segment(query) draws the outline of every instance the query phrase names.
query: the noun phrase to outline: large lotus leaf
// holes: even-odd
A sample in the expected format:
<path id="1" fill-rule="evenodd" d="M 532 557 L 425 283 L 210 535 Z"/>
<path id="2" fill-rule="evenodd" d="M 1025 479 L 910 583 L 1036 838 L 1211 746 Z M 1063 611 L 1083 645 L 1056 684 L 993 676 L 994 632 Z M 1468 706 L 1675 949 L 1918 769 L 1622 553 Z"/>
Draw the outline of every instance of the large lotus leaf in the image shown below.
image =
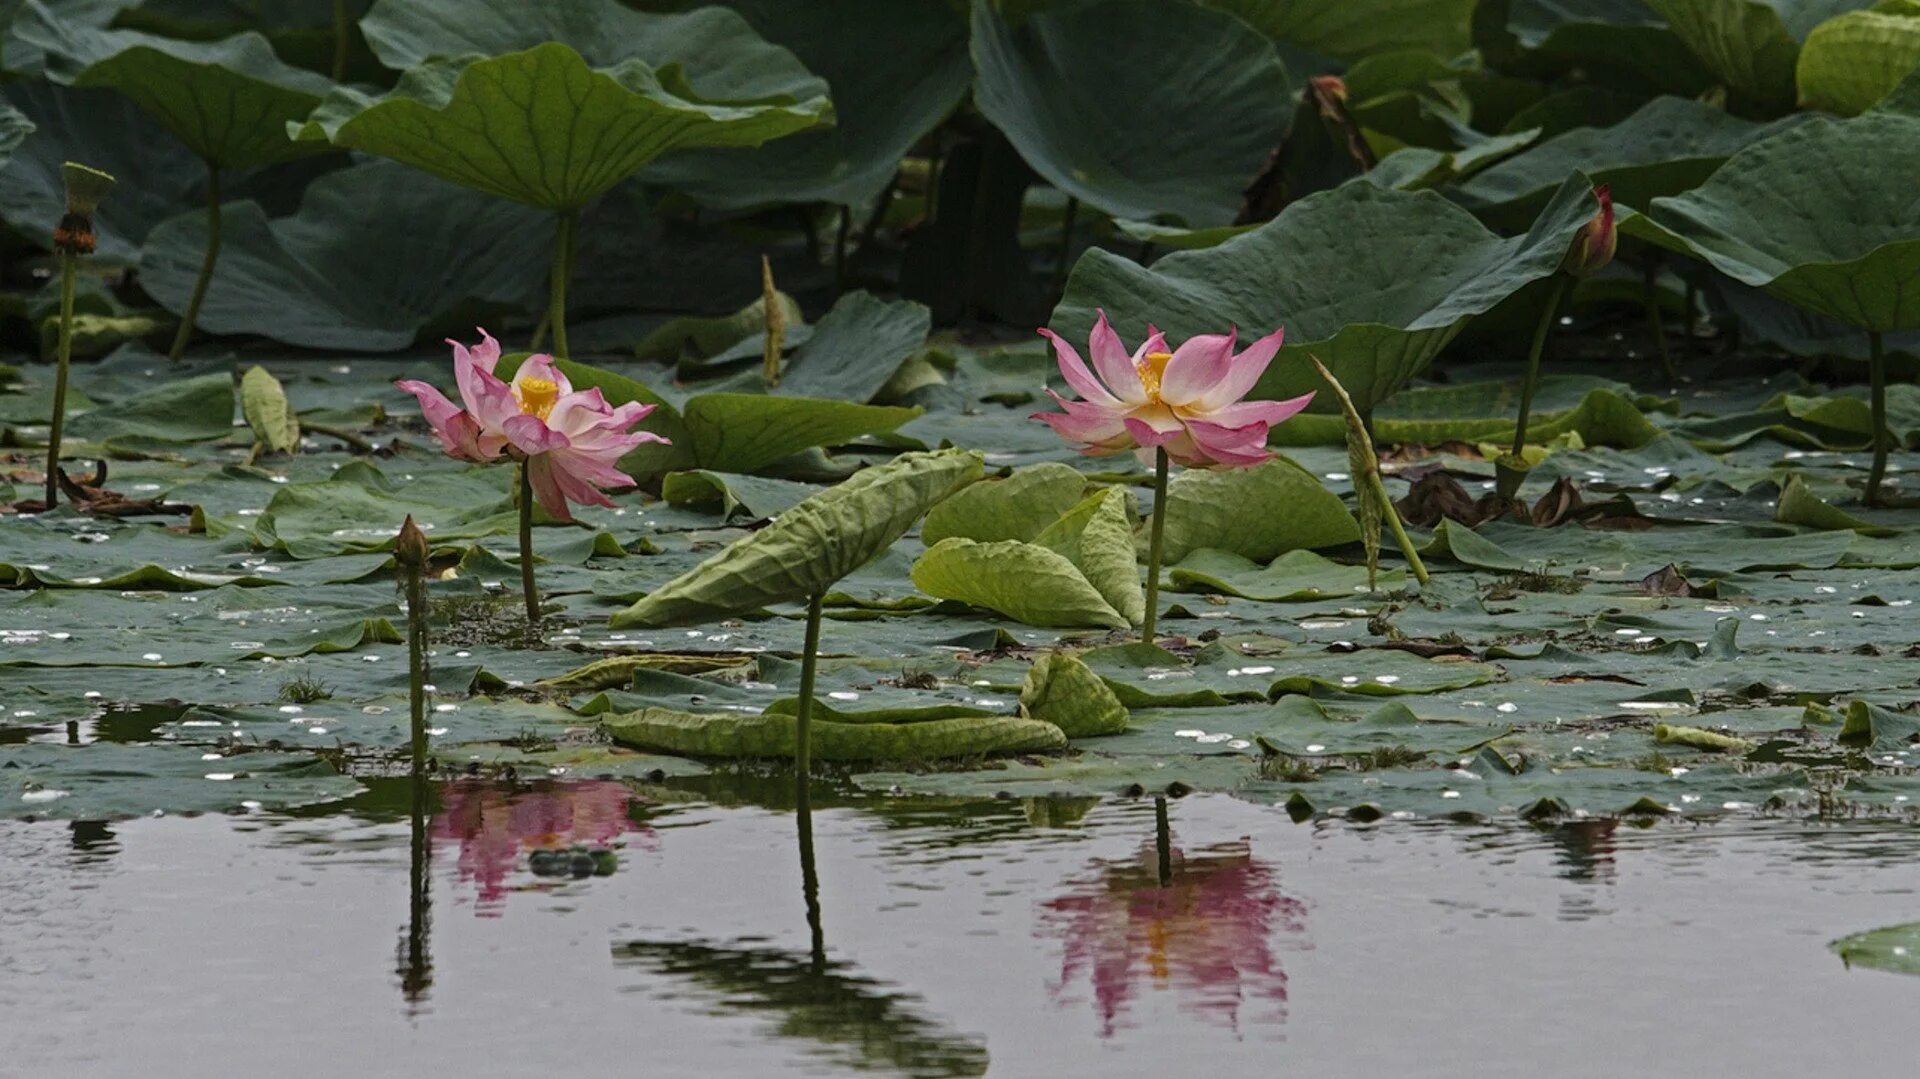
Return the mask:
<path id="1" fill-rule="evenodd" d="M 812 328 L 809 336 L 789 358 L 778 385 L 782 393 L 862 403 L 870 400 L 883 389 L 905 362 L 924 348 L 931 320 L 927 307 L 909 300 L 885 301 L 862 290 L 844 294 Z"/>
<path id="2" fill-rule="evenodd" d="M 71 417 L 69 435 L 99 441 L 130 438 L 172 443 L 210 440 L 231 435 L 236 403 L 232 375 L 224 370 L 154 384 L 148 391 L 115 402 L 111 407 L 103 407 Z"/>
<path id="3" fill-rule="evenodd" d="M 1655 197 L 1681 193 L 1701 183 L 1732 154 L 1794 122 L 1761 125 L 1740 119 L 1721 110 L 1691 99 L 1667 96 L 1654 99 L 1620 122 L 1609 127 L 1581 127 L 1561 134 L 1481 171 L 1451 192 L 1457 200 L 1489 221 L 1504 227 L 1521 227 L 1543 207 L 1571 171 L 1582 171 L 1596 182 L 1610 183 L 1615 203 L 1643 208 Z"/>
<path id="4" fill-rule="evenodd" d="M 1901 974 L 1920 975 L 1920 923 L 1907 923 L 1854 934 L 1832 942 L 1829 946 L 1849 968 L 1857 966 Z"/>
<path id="5" fill-rule="evenodd" d="M 1133 625 L 1142 623 L 1145 615 L 1145 597 L 1135 544 L 1136 507 L 1128 490 L 1110 486 L 1088 496 L 1035 536 L 1033 543 L 1057 552 L 1074 564 L 1114 610 Z"/>
<path id="6" fill-rule="evenodd" d="M 1178 473 L 1169 484 L 1162 565 L 1173 565 L 1200 548 L 1217 548 L 1263 563 L 1289 550 L 1329 547 L 1359 540 L 1359 526 L 1340 498 L 1325 489 L 1314 476 L 1283 456 L 1252 468 L 1225 470 L 1186 469 Z"/>
<path id="7" fill-rule="evenodd" d="M 0 218 L 29 239 L 50 247 L 52 225 L 59 220 L 65 208 L 63 162 L 81 161 L 117 177 L 116 191 L 95 210 L 96 258 L 132 262 L 149 232 L 161 222 L 205 201 L 199 190 L 207 179 L 205 164 L 126 97 L 109 89 L 78 89 L 40 80 L 21 80 L 7 85 L 3 96 L 38 128 L 38 134 L 27 138 L 0 172 Z"/>
<path id="8" fill-rule="evenodd" d="M 1500 48 L 1491 50 L 1503 68 L 1548 80 L 1571 74 L 1580 82 L 1592 81 L 1613 90 L 1644 97 L 1647 91 L 1692 95 L 1706 90 L 1713 80 L 1695 56 L 1645 0 L 1509 0 L 1505 28 L 1521 51 L 1510 57 Z"/>
<path id="9" fill-rule="evenodd" d="M 1669 26 L 1722 82 L 1763 108 L 1780 111 L 1790 108 L 1794 100 L 1795 68 L 1801 43 L 1815 26 L 1833 15 L 1870 5 L 1871 0 L 1645 0 L 1667 20 Z"/>
<path id="10" fill-rule="evenodd" d="M 190 42 L 125 30 L 108 30 L 62 21 L 39 0 L 27 0 L 13 26 L 18 38 L 46 52 L 47 76 L 54 81 L 79 87 L 105 86 L 126 95 L 203 159 L 218 167 L 243 167 L 287 160 L 325 150 L 324 145 L 294 143 L 287 138 L 287 123 L 304 119 L 334 86 L 329 79 L 279 62 L 266 38 L 249 32 L 214 42 Z"/>
<path id="11" fill-rule="evenodd" d="M 1148 268 L 1099 248 L 1089 250 L 1075 265 L 1051 325 L 1069 339 L 1084 339 L 1101 307 L 1129 340 L 1139 340 L 1151 321 L 1176 341 L 1199 333 L 1219 333 L 1230 322 L 1251 335 L 1284 326 L 1288 341 L 1258 386 L 1257 397 L 1290 397 L 1324 388 L 1304 353 L 1314 353 L 1333 370 L 1364 414 L 1406 385 L 1473 316 L 1486 312 L 1527 285 L 1557 272 L 1574 233 L 1594 212 L 1589 181 L 1575 172 L 1524 237 L 1503 238 L 1489 231 L 1467 211 L 1432 192 L 1403 192 L 1354 183 L 1298 200 L 1269 223 L 1210 249 L 1170 254 Z M 1336 411 L 1330 395 L 1320 394 L 1312 407 L 1318 411 Z"/>
<path id="12" fill-rule="evenodd" d="M 1242 203 L 1242 190 L 1281 140 L 1289 110 L 1275 106 L 1293 96 L 1284 65 L 1271 42 L 1234 17 L 1180 0 L 1109 0 L 1045 10 L 1012 28 L 988 0 L 975 0 L 973 9 L 974 101 L 1033 169 L 1070 195 L 1117 217 L 1147 219 L 1169 215 L 1192 227 L 1229 224 Z"/>
<path id="13" fill-rule="evenodd" d="M 1447 57 L 1465 51 L 1471 44 L 1471 24 L 1476 0 L 1204 0 L 1208 5 L 1231 12 L 1273 38 L 1318 53 L 1349 61 L 1392 50 L 1417 49 Z"/>
<path id="14" fill-rule="evenodd" d="M 847 723 L 815 718 L 809 725 L 812 756 L 827 761 L 905 761 L 971 757 L 997 753 L 1023 753 L 1065 748 L 1068 740 L 1058 727 L 1043 721 L 1012 716 L 986 716 L 905 723 Z M 797 720 L 790 715 L 697 714 L 652 708 L 604 721 L 605 730 L 618 743 L 645 750 L 702 757 L 739 758 L 791 758 L 795 751 Z"/>
<path id="15" fill-rule="evenodd" d="M 1271 602 L 1297 602 L 1348 599 L 1371 592 L 1366 567 L 1341 565 L 1308 550 L 1287 551 L 1265 566 L 1227 551 L 1202 548 L 1187 554 L 1180 562 L 1167 568 L 1169 587 L 1177 591 L 1218 593 Z M 1396 569 L 1378 575 L 1377 591 L 1390 592 L 1403 586 L 1404 574 Z"/>
<path id="16" fill-rule="evenodd" d="M 852 478 L 789 509 L 767 527 L 749 535 L 612 617 L 614 627 L 679 625 L 710 620 L 823 594 L 836 582 L 885 551 L 935 503 L 982 475 L 979 455 L 955 449 L 928 453 L 910 453 L 857 473 Z"/>
<path id="17" fill-rule="evenodd" d="M 1004 479 L 989 480 L 966 487 L 929 511 L 920 533 L 924 542 L 930 546 L 945 538 L 958 537 L 982 541 L 1015 540 L 1030 541 L 1082 500 L 1088 482 L 1080 471 L 1059 462 L 1046 462 L 1015 470 Z"/>
<path id="18" fill-rule="evenodd" d="M 302 142 L 323 141 L 388 157 L 477 190 L 557 211 L 578 209 L 665 152 L 690 147 L 750 146 L 819 124 L 831 114 L 823 85 L 788 61 L 780 93 L 770 93 L 767 78 L 744 83 L 731 70 L 717 83 L 745 91 L 738 96 L 706 96 L 694 88 L 706 84 L 671 63 L 657 69 L 642 59 L 627 59 L 604 69 L 592 67 L 572 46 L 549 42 L 502 56 L 430 60 L 408 71 L 393 91 L 376 99 L 354 89 L 337 89 L 294 134 Z M 758 40 L 739 22 L 740 47 L 751 50 Z"/>
<path id="19" fill-rule="evenodd" d="M 246 752 L 208 760 L 202 749 L 178 746 L 97 744 L 82 746 L 41 744 L 8 746 L 4 781 L 0 788 L 0 816 L 92 820 L 143 817 L 159 813 L 239 812 L 248 803 L 283 809 L 347 799 L 363 790 L 355 780 L 308 756 L 273 752 Z"/>
<path id="20" fill-rule="evenodd" d="M 1020 708 L 1023 716 L 1052 723 L 1071 739 L 1117 734 L 1127 729 L 1128 712 L 1112 689 L 1079 658 L 1064 652 L 1048 652 L 1034 662 L 1020 688 Z"/>
<path id="21" fill-rule="evenodd" d="M 1920 327 L 1920 200 L 1886 177 L 1920 173 L 1920 119 L 1885 107 L 1846 121 L 1818 118 L 1754 144 L 1731 158 L 1701 186 L 1685 194 L 1653 200 L 1645 214 L 1626 217 L 1621 230 L 1700 258 L 1735 280 L 1758 287 L 1799 306 L 1864 329 L 1888 331 Z"/>
<path id="22" fill-rule="evenodd" d="M 1073 562 L 1059 552 L 1037 544 L 1011 540 L 984 543 L 956 537 L 943 540 L 926 550 L 913 565 L 913 584 L 929 595 L 992 610 L 1029 625 L 1066 628 L 1085 627 L 1127 628 L 1128 619 L 1113 608 Z"/>
<path id="23" fill-rule="evenodd" d="M 790 49 L 809 70 L 827 80 L 835 106 L 835 126 L 785 138 L 754 150 L 693 151 L 662 160 L 644 170 L 644 179 L 682 190 L 706 205 L 730 208 L 777 202 L 825 202 L 858 207 L 870 203 L 892 180 L 901 158 L 964 98 L 973 74 L 967 49 L 969 30 L 965 16 L 946 0 L 731 0 L 729 6 L 741 13 L 765 39 Z"/>
<path id="24" fill-rule="evenodd" d="M 1796 75 L 1800 105 L 1854 116 L 1869 109 L 1891 91 L 1920 64 L 1920 7 L 1909 0 L 1892 0 L 1869 11 L 1850 12 L 1819 24 L 1807 37 L 1798 57 Z"/>
<path id="25" fill-rule="evenodd" d="M 299 346 L 389 352 L 411 345 L 424 327 L 451 329 L 450 315 L 469 319 L 484 310 L 521 310 L 540 296 L 546 273 L 543 261 L 523 256 L 551 242 L 552 221 L 543 213 L 449 185 L 392 162 L 372 161 L 322 176 L 309 186 L 298 214 L 271 220 L 255 201 L 228 203 L 222 207 L 222 254 L 197 319 L 201 328 L 217 334 L 255 334 Z M 206 216 L 192 211 L 155 228 L 141 257 L 142 286 L 163 306 L 177 314 L 185 311 L 200 269 L 207 236 Z"/>

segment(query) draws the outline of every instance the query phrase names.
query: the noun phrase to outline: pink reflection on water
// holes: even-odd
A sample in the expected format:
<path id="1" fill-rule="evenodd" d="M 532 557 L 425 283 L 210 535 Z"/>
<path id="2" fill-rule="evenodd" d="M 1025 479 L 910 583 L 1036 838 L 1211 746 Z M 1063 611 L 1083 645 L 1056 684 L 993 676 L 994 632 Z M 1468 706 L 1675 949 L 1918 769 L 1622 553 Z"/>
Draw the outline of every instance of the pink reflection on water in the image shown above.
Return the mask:
<path id="1" fill-rule="evenodd" d="M 1274 868 L 1254 858 L 1245 840 L 1186 855 L 1174 848 L 1171 884 L 1159 884 L 1156 851 L 1150 842 L 1136 859 L 1095 861 L 1092 874 L 1074 883 L 1072 892 L 1044 903 L 1038 932 L 1064 941 L 1061 981 L 1049 990 L 1062 1005 L 1078 999 L 1072 988 L 1084 977 L 1090 985 L 1103 1036 L 1111 1036 L 1141 987 L 1176 993 L 1190 1011 L 1239 1033 L 1243 1006 L 1253 1003 L 1252 1020 L 1278 1022 L 1286 1018 L 1287 977 L 1273 946 L 1276 935 L 1303 933 L 1306 905 L 1281 893 Z"/>
<path id="2" fill-rule="evenodd" d="M 638 799 L 632 790 L 617 781 L 595 780 L 512 789 L 491 781 L 464 780 L 447 783 L 442 790 L 443 810 L 433 818 L 433 840 L 457 840 L 460 846 L 457 859 L 458 881 L 477 885 L 475 911 L 480 917 L 499 917 L 510 890 L 509 880 L 527 852 L 583 844 L 603 847 L 624 834 L 636 833 L 643 849 L 652 849 L 657 838 L 650 828 L 628 817 L 629 805 Z"/>

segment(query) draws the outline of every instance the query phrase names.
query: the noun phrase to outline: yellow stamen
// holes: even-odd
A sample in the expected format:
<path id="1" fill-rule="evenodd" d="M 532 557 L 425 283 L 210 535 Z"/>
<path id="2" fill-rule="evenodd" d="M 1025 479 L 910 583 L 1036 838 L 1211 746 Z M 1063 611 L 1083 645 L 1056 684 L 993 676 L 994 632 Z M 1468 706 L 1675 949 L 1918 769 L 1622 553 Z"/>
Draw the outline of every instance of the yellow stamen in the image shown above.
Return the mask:
<path id="1" fill-rule="evenodd" d="M 532 415 L 544 421 L 548 418 L 559 396 L 559 386 L 553 381 L 530 377 L 517 382 L 514 387 L 515 396 L 523 413 Z"/>
<path id="2" fill-rule="evenodd" d="M 1147 354 L 1136 366 L 1148 398 L 1151 402 L 1159 402 L 1161 382 L 1173 354 L 1162 351 Z"/>

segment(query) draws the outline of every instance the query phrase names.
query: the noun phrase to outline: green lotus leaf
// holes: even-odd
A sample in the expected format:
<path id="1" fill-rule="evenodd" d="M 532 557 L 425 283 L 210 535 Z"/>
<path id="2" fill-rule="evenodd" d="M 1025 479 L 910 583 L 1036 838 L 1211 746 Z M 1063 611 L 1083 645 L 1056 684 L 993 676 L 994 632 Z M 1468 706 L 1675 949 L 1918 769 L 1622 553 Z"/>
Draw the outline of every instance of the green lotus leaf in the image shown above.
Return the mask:
<path id="1" fill-rule="evenodd" d="M 717 8 L 681 16 L 646 16 L 609 1 L 574 5 L 543 4 L 532 7 L 542 18 L 527 19 L 528 5 L 495 0 L 487 4 L 382 3 L 362 22 L 370 43 L 385 62 L 414 62 L 393 91 L 376 98 L 350 87 L 337 90 L 292 133 L 302 142 L 322 141 L 395 159 L 476 190 L 556 211 L 576 210 L 667 151 L 696 147 L 749 146 L 819 125 L 831 116 L 823 82 L 806 73 L 785 51 L 761 42 L 738 16 Z M 522 50 L 479 56 L 508 44 Z"/>
<path id="2" fill-rule="evenodd" d="M 257 441 L 271 451 L 284 453 L 296 450 L 300 440 L 299 421 L 287 398 L 283 385 L 266 369 L 256 365 L 247 370 L 240 380 L 240 400 L 242 413 Z"/>
<path id="3" fill-rule="evenodd" d="M 1087 496 L 1034 538 L 1033 543 L 1056 551 L 1071 561 L 1108 604 L 1131 624 L 1142 624 L 1145 616 L 1145 595 L 1135 542 L 1135 526 L 1138 516 L 1131 493 L 1121 487 L 1108 487 Z"/>
<path id="4" fill-rule="evenodd" d="M 107 86 L 127 96 L 211 166 L 223 168 L 268 164 L 326 151 L 326 145 L 295 143 L 287 137 L 287 124 L 305 119 L 335 85 L 328 78 L 281 63 L 267 40 L 257 33 L 244 33 L 216 42 L 183 41 L 129 30 L 107 30 L 59 19 L 39 0 L 26 0 L 15 20 L 14 33 L 25 43 L 46 52 L 46 75 L 55 82 L 82 87 Z"/>
<path id="5" fill-rule="evenodd" d="M 1778 112 L 1790 108 L 1794 102 L 1795 70 L 1801 43 L 1818 23 L 1840 12 L 1867 5 L 1860 0 L 1645 0 L 1719 80 L 1763 109 Z"/>
<path id="6" fill-rule="evenodd" d="M 1724 111 L 1690 99 L 1667 96 L 1654 99 L 1617 124 L 1606 127 L 1582 127 L 1563 133 L 1483 170 L 1452 190 L 1460 203 L 1500 227 L 1522 227 L 1543 208 L 1571 171 L 1582 171 L 1597 183 L 1610 183 L 1616 204 L 1643 208 L 1655 197 L 1678 194 L 1697 186 L 1736 152 L 1795 123 L 1795 119 L 1760 125 L 1731 116 Z"/>
<path id="7" fill-rule="evenodd" d="M 1866 330 L 1882 332 L 1920 327 L 1920 203 L 1887 177 L 1920 172 L 1920 118 L 1900 110 L 1902 93 L 1920 89 L 1920 79 L 1913 79 L 1875 111 L 1848 120 L 1814 119 L 1754 144 L 1732 157 L 1701 186 L 1684 194 L 1652 200 L 1644 215 L 1627 216 L 1622 231 L 1697 257 L 1728 276 L 1804 308 Z"/>
<path id="8" fill-rule="evenodd" d="M 227 202 L 222 208 L 223 251 L 196 322 L 202 329 L 218 334 L 256 334 L 294 345 L 374 352 L 407 348 L 427 328 L 456 331 L 486 311 L 522 311 L 539 300 L 547 271 L 541 260 L 499 257 L 494 253 L 536 250 L 551 243 L 552 223 L 548 215 L 451 186 L 391 162 L 372 161 L 324 175 L 308 186 L 298 213 L 273 220 L 256 201 Z M 190 211 L 154 229 L 141 256 L 142 286 L 163 306 L 177 314 L 186 310 L 201 264 L 208 224 L 204 214 Z"/>
<path id="9" fill-rule="evenodd" d="M 1088 483 L 1082 473 L 1063 463 L 1047 462 L 1014 470 L 1008 477 L 972 484 L 930 509 L 920 531 L 923 542 L 930 546 L 952 536 L 981 541 L 1014 540 L 1033 541 L 1042 531 L 1081 501 Z"/>
<path id="10" fill-rule="evenodd" d="M 1032 543 L 1010 540 L 985 543 L 953 536 L 933 545 L 915 561 L 911 574 L 915 586 L 929 595 L 985 608 L 1032 626 L 1125 628 L 1130 624 L 1088 580 L 1080 568 L 1058 551 Z"/>
<path id="11" fill-rule="evenodd" d="M 1311 51 L 1349 61 L 1393 50 L 1418 49 L 1446 57 L 1469 49 L 1475 0 L 1341 0 L 1337 2 L 1302 2 L 1298 0 L 1202 0 L 1210 6 L 1229 11 L 1271 37 Z"/>
<path id="12" fill-rule="evenodd" d="M 905 362 L 925 347 L 931 320 L 927 307 L 909 300 L 884 301 L 863 290 L 846 293 L 811 328 L 811 332 L 787 360 L 778 385 L 781 393 L 865 403 L 879 394 Z"/>
<path id="13" fill-rule="evenodd" d="M 975 0 L 973 7 L 974 100 L 1032 168 L 1065 192 L 1116 217 L 1147 219 L 1168 215 L 1191 227 L 1231 223 L 1242 202 L 1242 190 L 1284 135 L 1289 111 L 1274 105 L 1294 97 L 1285 67 L 1272 43 L 1239 19 L 1180 0 L 1106 0 L 1043 10 L 1013 28 L 988 0 Z"/>
<path id="14" fill-rule="evenodd" d="M 1850 12 L 1821 23 L 1806 37 L 1795 68 L 1801 106 L 1821 109 L 1854 116 L 1872 107 L 1920 65 L 1920 7 L 1909 0 L 1888 0 L 1871 10 Z"/>
<path id="15" fill-rule="evenodd" d="M 1505 70 L 1548 81 L 1593 81 L 1603 88 L 1631 95 L 1636 104 L 1650 92 L 1692 96 L 1708 90 L 1714 79 L 1691 50 L 1644 0 L 1509 0 L 1505 28 L 1516 48 L 1491 47 L 1489 58 Z M 1593 123 L 1592 112 L 1583 122 Z M 1489 40 L 1482 48 L 1497 45 Z"/>
<path id="16" fill-rule="evenodd" d="M 0 816 L 92 820 L 116 820 L 166 813 L 234 812 L 256 803 L 283 809 L 347 800 L 363 790 L 359 783 L 309 755 L 277 752 L 243 752 L 208 761 L 203 747 L 107 744 L 79 746 L 45 744 L 9 746 L 4 780 L 0 780 Z"/>
<path id="17" fill-rule="evenodd" d="M 1087 738 L 1121 733 L 1127 729 L 1128 711 L 1111 688 L 1080 659 L 1068 653 L 1055 651 L 1041 655 L 1029 670 L 1020 690 L 1020 704 L 1023 716 L 1053 724 L 1070 738 Z"/>
<path id="18" fill-rule="evenodd" d="M 934 760 L 1004 753 L 1023 753 L 1065 748 L 1067 739 L 1058 727 L 1042 721 L 1011 716 L 995 716 L 932 720 L 910 723 L 846 723 L 814 718 L 809 725 L 812 757 L 817 760 L 858 762 Z M 638 713 L 606 719 L 603 727 L 615 742 L 647 751 L 721 758 L 791 758 L 795 750 L 797 719 L 791 715 L 694 714 L 650 707 Z"/>
<path id="19" fill-rule="evenodd" d="M 728 5 L 742 14 L 765 39 L 790 49 L 808 69 L 828 81 L 835 106 L 835 126 L 792 136 L 753 150 L 689 151 L 660 161 L 644 169 L 643 179 L 686 192 L 703 204 L 727 209 L 779 202 L 824 202 L 859 208 L 870 203 L 893 179 L 901 158 L 963 100 L 972 77 L 966 17 L 943 0 L 733 0 Z"/>
<path id="20" fill-rule="evenodd" d="M 982 465 L 978 454 L 956 450 L 906 454 L 855 474 L 852 478 L 787 510 L 770 525 L 735 543 L 612 617 L 614 627 L 680 625 L 712 620 L 823 594 L 830 586 L 883 552 L 923 516 L 930 506 L 981 475 Z"/>
<path id="21" fill-rule="evenodd" d="M 1230 552 L 1200 547 L 1167 569 L 1169 587 L 1183 592 L 1212 592 L 1271 602 L 1296 602 L 1350 599 L 1375 591 L 1390 592 L 1404 586 L 1405 575 L 1397 569 L 1380 574 L 1375 588 L 1369 588 L 1366 566 L 1341 565 L 1308 550 L 1289 550 L 1265 566 Z"/>
<path id="22" fill-rule="evenodd" d="M 1829 946 L 1849 968 L 1857 966 L 1900 974 L 1920 974 L 1920 923 L 1909 923 L 1853 934 L 1832 942 Z"/>
<path id="23" fill-rule="evenodd" d="M 1402 192 L 1353 183 L 1294 202 L 1271 222 L 1210 249 L 1169 254 L 1148 268 L 1102 249 L 1090 249 L 1075 265 L 1051 325 L 1070 340 L 1083 340 L 1102 307 L 1125 338 L 1139 341 L 1151 321 L 1176 341 L 1195 334 L 1220 332 L 1231 322 L 1250 335 L 1284 325 L 1288 341 L 1256 390 L 1257 397 L 1292 397 L 1324 386 L 1303 354 L 1311 351 L 1333 370 L 1364 414 L 1410 382 L 1474 315 L 1484 313 L 1527 285 L 1556 273 L 1575 232 L 1592 213 L 1591 183 L 1577 172 L 1567 179 L 1527 235 L 1505 239 L 1489 231 L 1467 211 L 1432 192 Z M 1337 409 L 1329 395 L 1320 395 L 1311 408 L 1322 413 Z"/>
<path id="24" fill-rule="evenodd" d="M 1203 547 L 1223 550 L 1262 563 L 1290 550 L 1329 547 L 1357 541 L 1360 537 L 1358 525 L 1342 501 L 1311 474 L 1287 458 L 1280 457 L 1255 467 L 1227 470 L 1183 469 L 1169 482 L 1162 565 L 1172 566 Z"/>

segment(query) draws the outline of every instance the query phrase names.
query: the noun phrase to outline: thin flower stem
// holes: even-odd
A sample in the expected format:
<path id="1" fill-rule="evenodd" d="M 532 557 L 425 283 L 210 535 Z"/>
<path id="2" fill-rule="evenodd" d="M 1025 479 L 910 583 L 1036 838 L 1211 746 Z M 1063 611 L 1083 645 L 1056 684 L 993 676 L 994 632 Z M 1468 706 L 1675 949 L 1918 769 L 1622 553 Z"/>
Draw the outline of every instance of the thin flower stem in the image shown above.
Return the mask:
<path id="1" fill-rule="evenodd" d="M 1882 337 L 1880 331 L 1869 331 L 1870 405 L 1873 447 L 1873 457 L 1868 479 L 1865 499 L 1867 506 L 1881 505 L 1881 489 L 1886 471 L 1891 438 L 1888 426 L 1886 396 L 1886 367 Z"/>
<path id="2" fill-rule="evenodd" d="M 61 271 L 61 300 L 56 377 L 50 422 L 45 493 L 46 508 L 51 511 L 57 503 L 60 453 L 62 445 L 71 352 L 77 255 L 63 250 L 59 256 Z"/>
<path id="3" fill-rule="evenodd" d="M 170 361 L 176 362 L 181 359 L 193 333 L 202 304 L 210 285 L 220 252 L 222 227 L 220 173 L 218 166 L 208 161 L 208 238 L 201 268 L 187 306 L 169 352 Z"/>
<path id="4" fill-rule="evenodd" d="M 1430 578 L 1414 544 L 1407 533 L 1396 509 L 1377 465 L 1366 473 L 1366 480 L 1373 489 L 1384 511 L 1383 515 L 1388 523 L 1404 556 L 1408 561 L 1417 581 L 1423 586 L 1429 583 Z"/>
<path id="5" fill-rule="evenodd" d="M 1645 274 L 1643 294 L 1650 333 L 1666 379 L 1669 387 L 1677 385 L 1679 378 L 1669 346 L 1659 299 L 1657 282 L 1660 264 L 1657 258 L 1648 262 Z"/>
<path id="6" fill-rule="evenodd" d="M 1572 277 L 1564 272 L 1556 275 L 1552 290 L 1532 340 L 1511 454 L 1515 459 L 1520 458 L 1524 448 L 1532 404 L 1539 378 L 1542 354 L 1547 337 Z"/>
<path id="7" fill-rule="evenodd" d="M 427 753 L 425 684 L 426 680 L 427 599 L 423 568 L 409 566 L 405 571 L 408 614 L 408 626 L 411 753 L 415 770 L 423 768 Z"/>
<path id="8" fill-rule="evenodd" d="M 349 48 L 350 30 L 350 20 L 348 14 L 346 0 L 333 0 L 334 50 L 331 69 L 331 77 L 336 82 L 344 82 Z"/>
<path id="9" fill-rule="evenodd" d="M 550 276 L 550 301 L 547 321 L 552 333 L 555 357 L 563 359 L 569 358 L 566 319 L 566 290 L 571 269 L 577 220 L 577 210 L 565 210 L 558 215 L 557 233 Z"/>
<path id="10" fill-rule="evenodd" d="M 529 463 L 522 460 L 518 465 L 518 525 L 521 577 L 529 627 L 538 625 L 540 618 L 540 599 L 535 580 L 532 532 L 533 499 Z"/>
<path id="11" fill-rule="evenodd" d="M 1165 796 L 1156 796 L 1154 803 L 1155 809 L 1155 838 L 1158 881 L 1162 888 L 1172 885 L 1172 859 L 1170 825 L 1168 803 Z"/>
<path id="12" fill-rule="evenodd" d="M 1163 551 L 1163 542 L 1169 470 L 1169 460 L 1166 449 L 1156 447 L 1154 490 L 1154 502 L 1150 526 L 1146 592 L 1146 607 L 1142 631 L 1142 642 L 1148 644 L 1155 643 L 1160 570 Z"/>
<path id="13" fill-rule="evenodd" d="M 810 730 L 811 713 L 814 702 L 818 646 L 821 627 L 823 595 L 809 596 L 796 720 L 795 755 L 796 783 L 796 806 L 801 813 L 810 811 L 810 781 L 811 763 Z"/>

